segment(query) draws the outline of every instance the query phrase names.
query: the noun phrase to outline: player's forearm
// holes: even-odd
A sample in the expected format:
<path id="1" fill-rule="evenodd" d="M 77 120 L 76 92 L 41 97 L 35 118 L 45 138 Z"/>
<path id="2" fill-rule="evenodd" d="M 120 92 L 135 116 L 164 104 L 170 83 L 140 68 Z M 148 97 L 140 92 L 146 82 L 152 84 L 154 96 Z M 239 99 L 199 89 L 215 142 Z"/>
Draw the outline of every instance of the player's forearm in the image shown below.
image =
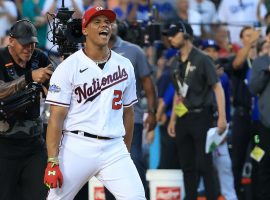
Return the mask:
<path id="1" fill-rule="evenodd" d="M 131 147 L 132 137 L 133 139 L 134 122 L 134 113 L 132 105 L 131 107 L 125 108 L 124 109 L 124 113 L 123 120 L 126 133 L 124 139 L 125 143 L 127 147 L 128 151 L 130 151 Z"/>
<path id="2" fill-rule="evenodd" d="M 157 113 L 156 114 L 157 121 L 161 121 L 161 117 L 163 113 L 165 108 L 165 104 L 163 99 L 161 97 L 158 101 Z"/>
<path id="3" fill-rule="evenodd" d="M 236 55 L 236 56 L 232 64 L 233 65 L 233 69 L 240 69 L 243 64 L 248 57 L 249 51 L 252 45 L 253 44 L 249 44 L 245 46 L 241 49 L 240 49 Z"/>
<path id="4" fill-rule="evenodd" d="M 155 87 L 152 80 L 150 76 L 148 76 L 143 78 L 142 79 L 143 89 L 144 89 L 147 100 L 148 111 L 150 111 L 155 110 L 157 105 L 156 98 L 157 98 L 156 93 Z"/>
<path id="5" fill-rule="evenodd" d="M 214 86 L 214 90 L 217 104 L 218 113 L 219 117 L 226 119 L 225 107 L 225 103 L 224 92 L 220 82 L 218 83 Z"/>
<path id="6" fill-rule="evenodd" d="M 25 76 L 21 76 L 21 77 L 15 80 L 9 82 L 5 82 L 1 80 L 0 83 L 0 98 L 2 99 L 14 94 L 19 91 L 23 89 L 24 89 L 27 84 L 27 82 L 25 78 Z"/>
<path id="7" fill-rule="evenodd" d="M 64 121 L 67 111 L 67 109 L 56 106 L 51 106 L 50 112 L 50 117 L 48 123 L 47 131 L 46 136 L 46 140 L 48 155 L 49 159 L 51 157 L 57 157 L 59 152 L 59 147 L 62 135 L 62 130 Z"/>
<path id="8" fill-rule="evenodd" d="M 46 141 L 48 154 L 48 158 L 57 157 L 58 157 L 59 150 L 58 150 L 61 138 L 61 133 L 60 129 L 54 127 L 56 126 L 51 124 L 51 120 L 49 120 L 48 127 L 47 126 Z"/>

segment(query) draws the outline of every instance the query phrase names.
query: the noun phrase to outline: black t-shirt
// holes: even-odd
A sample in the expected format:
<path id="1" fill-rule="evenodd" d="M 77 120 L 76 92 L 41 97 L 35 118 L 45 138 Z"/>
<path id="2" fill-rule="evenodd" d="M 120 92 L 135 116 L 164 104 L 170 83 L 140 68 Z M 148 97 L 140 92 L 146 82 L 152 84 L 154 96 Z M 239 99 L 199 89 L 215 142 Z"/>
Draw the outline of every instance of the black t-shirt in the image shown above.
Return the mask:
<path id="1" fill-rule="evenodd" d="M 210 57 L 209 57 L 204 53 L 200 50 L 194 47 L 193 47 L 188 57 L 187 61 L 183 62 L 179 62 L 179 57 L 177 57 L 173 63 L 173 68 L 178 68 L 181 80 L 181 81 L 185 80 L 185 83 L 189 86 L 188 91 L 184 99 L 184 103 L 187 108 L 190 109 L 209 107 L 213 106 L 213 87 L 219 80 L 215 68 L 214 64 Z M 186 72 L 187 66 L 189 66 L 188 72 Z"/>
<path id="2" fill-rule="evenodd" d="M 9 130 L 5 132 L 0 132 L 0 137 L 17 138 L 27 138 L 35 136 L 41 134 L 42 128 L 42 122 L 40 118 L 39 119 L 40 113 L 40 100 L 38 96 L 33 103 L 23 110 L 16 112 L 16 114 L 6 121 L 1 120 L 0 125 L 9 127 Z M 3 80 L 5 82 L 9 82 L 15 79 L 24 75 L 31 70 L 37 69 L 41 67 L 46 67 L 50 62 L 47 56 L 39 49 L 35 49 L 31 58 L 27 63 L 25 68 L 20 67 L 19 65 L 15 63 L 7 48 L 3 48 L 5 49 L 0 49 L 0 80 Z M 9 70 L 6 65 L 9 64 Z M 9 63 L 14 63 L 10 65 Z M 12 69 L 14 71 L 9 71 Z M 15 73 L 12 72 L 15 71 Z"/>
<path id="3" fill-rule="evenodd" d="M 249 90 L 247 83 L 247 75 L 249 68 L 248 62 L 246 61 L 245 61 L 242 66 L 241 69 L 235 70 L 231 69 L 231 80 L 232 88 L 233 106 L 236 107 L 243 107 L 250 111 L 251 108 L 252 100 L 252 96 Z"/>

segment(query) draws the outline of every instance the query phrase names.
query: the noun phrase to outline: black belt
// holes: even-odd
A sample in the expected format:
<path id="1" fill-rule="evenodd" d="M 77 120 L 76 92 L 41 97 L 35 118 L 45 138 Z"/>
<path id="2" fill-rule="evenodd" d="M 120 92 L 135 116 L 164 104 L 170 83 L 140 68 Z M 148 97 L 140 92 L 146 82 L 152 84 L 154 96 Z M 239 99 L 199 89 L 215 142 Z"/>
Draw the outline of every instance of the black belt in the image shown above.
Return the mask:
<path id="1" fill-rule="evenodd" d="M 251 109 L 247 107 L 240 106 L 236 106 L 234 112 L 238 115 L 242 116 L 246 115 L 250 115 L 251 113 Z"/>
<path id="2" fill-rule="evenodd" d="M 72 133 L 80 135 L 79 133 L 82 133 L 83 136 L 93 138 L 107 140 L 114 139 L 112 138 L 101 136 L 95 135 L 82 131 L 69 131 Z"/>
<path id="3" fill-rule="evenodd" d="M 205 108 L 192 108 L 187 110 L 189 111 L 187 112 L 192 113 L 198 113 L 202 112 Z"/>

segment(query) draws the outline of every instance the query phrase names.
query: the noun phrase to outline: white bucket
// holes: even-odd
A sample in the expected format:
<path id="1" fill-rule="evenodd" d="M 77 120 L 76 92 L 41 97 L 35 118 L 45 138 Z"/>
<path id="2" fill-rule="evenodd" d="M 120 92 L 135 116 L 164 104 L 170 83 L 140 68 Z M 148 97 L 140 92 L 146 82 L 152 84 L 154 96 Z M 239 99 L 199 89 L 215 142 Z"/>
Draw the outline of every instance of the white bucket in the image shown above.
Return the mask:
<path id="1" fill-rule="evenodd" d="M 151 170 L 147 170 L 146 177 L 146 178 L 149 182 L 150 194 L 150 200 L 180 200 L 184 199 L 184 195 L 185 195 L 184 189 L 183 174 L 181 170 L 173 170 L 153 169 Z"/>
<path id="2" fill-rule="evenodd" d="M 96 178 L 94 177 L 92 177 L 89 182 L 88 184 L 89 190 L 89 200 L 105 200 L 105 193 L 103 184 Z"/>

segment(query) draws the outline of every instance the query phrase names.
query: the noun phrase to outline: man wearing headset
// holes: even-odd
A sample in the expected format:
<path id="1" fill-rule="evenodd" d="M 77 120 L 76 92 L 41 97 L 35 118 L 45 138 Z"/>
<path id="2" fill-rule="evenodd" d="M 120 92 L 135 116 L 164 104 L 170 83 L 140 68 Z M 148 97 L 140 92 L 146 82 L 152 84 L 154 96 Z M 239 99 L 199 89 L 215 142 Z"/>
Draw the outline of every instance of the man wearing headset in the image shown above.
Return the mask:
<path id="1" fill-rule="evenodd" d="M 226 125 L 224 93 L 220 82 L 215 70 L 214 64 L 209 57 L 198 49 L 192 44 L 193 34 L 193 30 L 189 24 L 179 21 L 179 23 L 171 24 L 168 30 L 168 38 L 172 46 L 178 49 L 180 53 L 176 56 L 172 65 L 173 67 L 172 73 L 176 91 L 174 98 L 173 109 L 174 111 L 171 117 L 168 128 L 168 132 L 170 136 L 175 137 L 177 146 L 179 160 L 184 174 L 185 200 L 197 200 L 197 194 L 199 176 L 203 177 L 205 188 L 205 193 L 208 200 L 217 200 L 218 196 L 217 188 L 215 184 L 215 176 L 213 166 L 211 153 L 206 154 L 205 149 L 207 130 L 213 126 L 213 91 L 216 97 L 218 116 L 217 125 L 219 133 L 223 133 L 226 129 Z"/>
<path id="2" fill-rule="evenodd" d="M 42 90 L 50 78 L 52 72 L 50 62 L 46 55 L 36 48 L 37 41 L 37 31 L 33 24 L 27 20 L 19 20 L 10 29 L 8 46 L 0 49 L 0 99 L 1 103 L 0 110 L 0 200 L 39 200 L 46 199 L 47 193 L 46 187 L 43 183 L 43 177 L 47 159 L 45 144 L 42 134 L 42 122 L 40 118 L 40 98 Z"/>

